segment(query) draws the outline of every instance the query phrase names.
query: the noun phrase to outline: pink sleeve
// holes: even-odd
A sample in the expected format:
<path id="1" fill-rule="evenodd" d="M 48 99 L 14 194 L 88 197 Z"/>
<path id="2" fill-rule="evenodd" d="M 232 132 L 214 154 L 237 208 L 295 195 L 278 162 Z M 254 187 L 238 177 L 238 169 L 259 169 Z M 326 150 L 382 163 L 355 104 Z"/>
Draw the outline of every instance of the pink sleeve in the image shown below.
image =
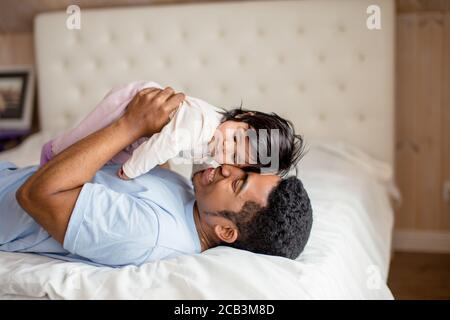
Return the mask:
<path id="1" fill-rule="evenodd" d="M 54 156 L 59 153 L 71 145 L 91 134 L 105 127 L 113 122 L 123 114 L 128 104 L 138 91 L 144 88 L 151 87 L 156 87 L 161 88 L 161 86 L 154 82 L 134 82 L 111 90 L 95 108 L 92 112 L 87 115 L 76 127 L 60 135 L 52 141 L 52 152 Z"/>

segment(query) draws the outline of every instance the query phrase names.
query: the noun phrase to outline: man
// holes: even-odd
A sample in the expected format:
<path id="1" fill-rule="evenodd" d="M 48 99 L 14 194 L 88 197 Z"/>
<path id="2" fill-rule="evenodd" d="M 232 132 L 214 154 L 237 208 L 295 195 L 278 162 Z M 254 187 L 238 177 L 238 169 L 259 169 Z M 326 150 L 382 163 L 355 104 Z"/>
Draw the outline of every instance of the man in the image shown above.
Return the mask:
<path id="1" fill-rule="evenodd" d="M 0 251 L 34 252 L 69 260 L 83 260 L 94 264 L 114 266 L 135 265 L 179 255 L 197 253 L 219 245 L 227 245 L 255 252 L 296 258 L 303 249 L 309 236 L 312 222 L 312 214 L 309 198 L 300 181 L 293 177 L 282 181 L 278 176 L 247 173 L 236 167 L 224 166 L 199 172 L 193 178 L 194 193 L 189 182 L 175 173 L 159 168 L 135 180 L 123 181 L 116 177 L 114 166 L 102 166 L 126 146 L 140 138 L 159 132 L 169 120 L 169 115 L 183 101 L 185 96 L 168 87 L 163 90 L 155 88 L 141 90 L 130 103 L 125 114 L 117 121 L 69 147 L 40 169 L 33 167 L 18 169 L 10 163 L 0 162 Z"/>

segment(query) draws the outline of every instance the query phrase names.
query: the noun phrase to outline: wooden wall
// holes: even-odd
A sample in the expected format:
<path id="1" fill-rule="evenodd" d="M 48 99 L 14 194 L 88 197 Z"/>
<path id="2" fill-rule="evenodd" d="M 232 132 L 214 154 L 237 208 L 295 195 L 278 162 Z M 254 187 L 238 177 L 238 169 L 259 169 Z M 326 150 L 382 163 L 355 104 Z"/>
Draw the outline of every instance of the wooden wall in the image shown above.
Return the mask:
<path id="1" fill-rule="evenodd" d="M 443 170 L 443 177 L 446 183 L 450 184 L 450 13 L 446 13 L 444 19 L 444 50 L 443 73 L 442 88 L 443 86 L 443 99 L 442 103 L 443 107 L 442 117 L 443 141 L 443 148 L 442 161 L 444 165 Z M 450 230 L 450 201 L 446 201 L 443 206 L 443 214 L 445 217 L 446 225 L 448 226 L 447 230 Z"/>
<path id="2" fill-rule="evenodd" d="M 0 65 L 10 66 L 13 65 L 34 65 L 34 57 L 33 36 L 31 32 L 15 33 L 8 32 L 10 33 L 0 33 Z"/>
<path id="3" fill-rule="evenodd" d="M 397 74 L 396 147 L 396 179 L 403 196 L 403 203 L 397 212 L 396 223 L 396 230 L 445 231 L 450 231 L 450 204 L 443 199 L 443 184 L 450 179 L 450 82 L 450 13 L 446 10 L 433 11 L 423 10 L 407 10 L 399 13 L 397 19 Z"/>
<path id="4" fill-rule="evenodd" d="M 396 0 L 397 12 L 400 14 L 405 13 L 435 11 L 446 11 L 450 10 L 450 0 Z"/>

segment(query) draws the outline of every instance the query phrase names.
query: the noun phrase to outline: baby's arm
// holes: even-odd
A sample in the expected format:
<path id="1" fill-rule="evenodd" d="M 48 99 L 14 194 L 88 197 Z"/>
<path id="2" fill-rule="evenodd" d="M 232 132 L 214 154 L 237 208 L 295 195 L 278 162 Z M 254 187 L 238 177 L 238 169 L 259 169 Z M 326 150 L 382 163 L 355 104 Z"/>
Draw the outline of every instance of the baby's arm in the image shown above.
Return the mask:
<path id="1" fill-rule="evenodd" d="M 131 83 L 111 90 L 88 116 L 81 121 L 76 127 L 62 134 L 53 140 L 52 145 L 52 151 L 53 155 L 58 154 L 71 145 L 91 134 L 107 126 L 120 117 L 124 112 L 128 104 L 138 91 L 148 87 L 155 87 L 162 88 L 156 82 L 133 82 Z"/>

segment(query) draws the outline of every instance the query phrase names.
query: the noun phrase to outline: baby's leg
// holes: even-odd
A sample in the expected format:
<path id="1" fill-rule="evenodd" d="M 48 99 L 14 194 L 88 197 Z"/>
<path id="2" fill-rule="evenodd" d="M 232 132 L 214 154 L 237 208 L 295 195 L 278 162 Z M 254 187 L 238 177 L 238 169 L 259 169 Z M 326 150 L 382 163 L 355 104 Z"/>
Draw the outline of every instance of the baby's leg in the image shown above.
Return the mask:
<path id="1" fill-rule="evenodd" d="M 150 87 L 163 88 L 155 82 L 140 82 L 133 82 L 126 85 L 111 90 L 100 102 L 93 111 L 90 112 L 80 123 L 69 131 L 63 133 L 45 144 L 42 149 L 40 162 L 41 166 L 50 161 L 53 157 L 80 140 L 93 133 L 107 126 L 122 116 L 128 104 L 139 90 Z M 109 164 L 123 164 L 131 157 L 133 150 L 137 148 L 144 140 L 140 139 L 121 151 L 106 163 Z"/>
<path id="2" fill-rule="evenodd" d="M 52 146 L 53 140 L 51 140 L 46 143 L 43 146 L 41 150 L 40 165 L 41 166 L 45 165 L 48 162 L 53 158 Z"/>
<path id="3" fill-rule="evenodd" d="M 81 139 L 103 128 L 112 123 L 123 115 L 128 104 L 139 90 L 147 87 L 158 86 L 156 83 L 154 86 L 152 82 L 133 82 L 124 86 L 111 90 L 95 108 L 91 113 L 86 116 L 77 126 L 57 137 L 53 140 L 52 149 L 53 155 L 58 154 Z M 125 158 L 125 162 L 129 157 L 126 152 L 122 152 L 112 159 L 112 163 L 123 163 Z"/>
<path id="4" fill-rule="evenodd" d="M 126 86 L 111 90 L 97 105 L 85 118 L 72 129 L 67 131 L 55 138 L 52 147 L 53 154 L 56 155 L 75 143 L 89 135 L 109 125 L 122 115 L 127 105 L 137 91 L 134 84 L 131 84 Z"/>

